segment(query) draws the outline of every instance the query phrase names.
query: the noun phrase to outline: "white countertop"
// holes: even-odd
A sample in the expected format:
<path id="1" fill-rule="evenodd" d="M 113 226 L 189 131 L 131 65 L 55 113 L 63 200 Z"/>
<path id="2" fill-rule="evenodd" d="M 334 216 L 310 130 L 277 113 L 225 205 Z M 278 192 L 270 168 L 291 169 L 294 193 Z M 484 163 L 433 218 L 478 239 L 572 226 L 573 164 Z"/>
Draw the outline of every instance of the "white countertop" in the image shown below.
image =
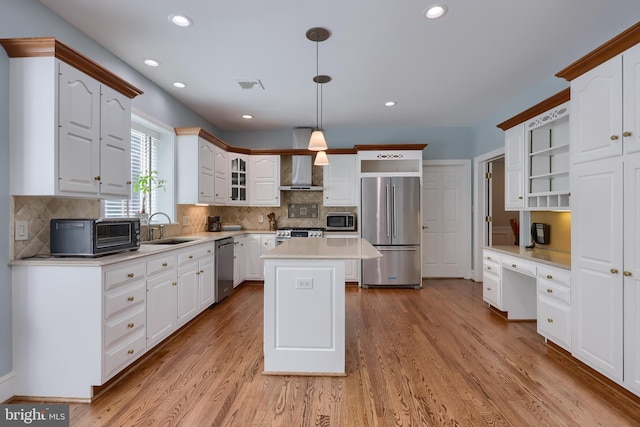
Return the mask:
<path id="1" fill-rule="evenodd" d="M 568 252 L 563 252 L 540 248 L 526 249 L 524 247 L 516 246 L 501 245 L 497 246 L 486 246 L 485 249 L 493 250 L 502 253 L 519 257 L 524 259 L 528 259 L 561 268 L 567 269 L 571 269 L 571 254 Z"/>
<path id="2" fill-rule="evenodd" d="M 10 266 L 32 266 L 36 265 L 59 266 L 82 266 L 86 267 L 105 266 L 125 261 L 137 259 L 166 252 L 173 250 L 186 248 L 207 242 L 213 243 L 218 240 L 239 235 L 250 234 L 274 234 L 274 231 L 262 230 L 238 230 L 236 231 L 203 232 L 185 235 L 167 237 L 167 239 L 177 238 L 194 239 L 192 242 L 188 242 L 177 245 L 149 244 L 144 241 L 138 250 L 96 257 L 54 257 L 46 255 L 22 259 L 14 260 L 9 263 Z"/>
<path id="3" fill-rule="evenodd" d="M 336 237 L 334 238 L 292 238 L 284 242 L 260 257 L 267 259 L 368 259 L 377 258 L 383 256 L 369 242 L 362 238 L 344 237 L 345 238 Z"/>

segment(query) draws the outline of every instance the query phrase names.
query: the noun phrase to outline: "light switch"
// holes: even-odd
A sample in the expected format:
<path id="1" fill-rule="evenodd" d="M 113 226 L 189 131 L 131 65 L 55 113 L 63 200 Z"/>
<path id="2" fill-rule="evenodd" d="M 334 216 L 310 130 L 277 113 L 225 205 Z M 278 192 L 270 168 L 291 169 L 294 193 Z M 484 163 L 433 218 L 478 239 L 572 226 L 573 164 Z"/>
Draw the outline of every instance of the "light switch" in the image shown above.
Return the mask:
<path id="1" fill-rule="evenodd" d="M 15 240 L 17 241 L 21 241 L 28 240 L 28 222 L 26 221 L 16 221 L 15 224 Z"/>

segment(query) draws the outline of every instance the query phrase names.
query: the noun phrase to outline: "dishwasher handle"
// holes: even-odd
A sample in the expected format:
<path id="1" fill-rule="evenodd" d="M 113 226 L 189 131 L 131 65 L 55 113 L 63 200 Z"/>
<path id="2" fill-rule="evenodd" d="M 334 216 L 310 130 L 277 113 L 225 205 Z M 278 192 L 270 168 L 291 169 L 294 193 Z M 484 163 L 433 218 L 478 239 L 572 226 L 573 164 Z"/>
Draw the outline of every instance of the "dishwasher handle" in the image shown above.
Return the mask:
<path id="1" fill-rule="evenodd" d="M 230 243 L 225 243 L 218 246 L 217 249 L 222 249 L 230 246 L 234 246 L 234 243 L 232 242 Z"/>

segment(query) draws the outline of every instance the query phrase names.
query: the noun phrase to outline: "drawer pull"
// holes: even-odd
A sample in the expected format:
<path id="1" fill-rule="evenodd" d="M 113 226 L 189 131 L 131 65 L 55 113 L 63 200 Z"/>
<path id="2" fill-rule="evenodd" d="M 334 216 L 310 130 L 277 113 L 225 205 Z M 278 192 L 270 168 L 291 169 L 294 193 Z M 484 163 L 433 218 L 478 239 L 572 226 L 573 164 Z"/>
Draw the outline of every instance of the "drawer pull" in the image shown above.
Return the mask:
<path id="1" fill-rule="evenodd" d="M 134 354 L 134 349 L 130 349 L 129 351 L 128 349 L 128 354 Z"/>
<path id="2" fill-rule="evenodd" d="M 134 323 L 130 323 L 126 326 L 131 329 L 132 328 L 136 325 Z"/>
<path id="3" fill-rule="evenodd" d="M 545 291 L 550 294 L 554 291 L 553 290 L 549 288 Z"/>
<path id="4" fill-rule="evenodd" d="M 193 259 L 193 255 L 189 255 L 188 257 L 189 259 Z"/>
<path id="5" fill-rule="evenodd" d="M 210 249 L 206 251 L 208 252 L 206 253 L 212 253 L 211 249 Z"/>
<path id="6" fill-rule="evenodd" d="M 486 257 L 487 260 L 491 260 L 492 258 L 489 256 Z"/>
<path id="7" fill-rule="evenodd" d="M 177 286 L 177 282 L 173 281 L 175 282 L 172 282 L 172 286 Z"/>
<path id="8" fill-rule="evenodd" d="M 549 323 L 553 323 L 553 319 L 552 318 L 548 318 L 547 321 Z"/>
<path id="9" fill-rule="evenodd" d="M 514 268 L 517 268 L 517 265 L 515 264 L 510 265 Z"/>
<path id="10" fill-rule="evenodd" d="M 630 132 L 627 131 L 623 132 L 623 137 L 629 137 L 633 134 Z"/>
<path id="11" fill-rule="evenodd" d="M 611 135 L 610 139 L 613 141 L 618 140 L 619 136 L 618 138 L 618 135 Z"/>
<path id="12" fill-rule="evenodd" d="M 205 271 L 204 270 L 200 270 L 200 272 L 202 275 Z"/>
<path id="13" fill-rule="evenodd" d="M 134 296 L 130 296 L 126 299 L 131 302 L 134 301 L 135 297 L 134 299 Z"/>
<path id="14" fill-rule="evenodd" d="M 613 274 L 618 274 L 619 270 L 618 272 L 618 269 L 614 268 L 611 268 L 610 271 Z"/>
<path id="15" fill-rule="evenodd" d="M 485 288 L 488 290 L 486 291 L 490 291 L 493 289 L 489 287 Z"/>
<path id="16" fill-rule="evenodd" d="M 128 273 L 127 276 L 129 278 L 133 278 L 135 276 L 134 273 Z"/>
<path id="17" fill-rule="evenodd" d="M 552 275 L 547 275 L 546 278 L 550 280 L 554 278 L 553 277 Z"/>
<path id="18" fill-rule="evenodd" d="M 162 265 L 163 267 L 167 267 L 168 265 L 168 263 L 167 262 L 163 262 Z"/>
<path id="19" fill-rule="evenodd" d="M 629 271 L 624 271 L 623 275 L 626 277 L 631 277 L 632 275 L 633 274 Z"/>
<path id="20" fill-rule="evenodd" d="M 196 271 L 196 273 L 194 274 L 199 275 L 200 273 L 200 271 Z"/>
<path id="21" fill-rule="evenodd" d="M 487 266 L 487 270 L 491 270 L 491 266 Z"/>

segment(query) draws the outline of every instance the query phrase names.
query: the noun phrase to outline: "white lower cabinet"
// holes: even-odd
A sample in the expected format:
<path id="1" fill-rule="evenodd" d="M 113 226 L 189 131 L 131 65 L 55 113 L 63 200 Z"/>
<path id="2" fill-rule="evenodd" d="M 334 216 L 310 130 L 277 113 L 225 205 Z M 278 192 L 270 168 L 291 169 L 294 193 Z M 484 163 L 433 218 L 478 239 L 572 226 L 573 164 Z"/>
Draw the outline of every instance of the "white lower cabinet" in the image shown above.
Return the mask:
<path id="1" fill-rule="evenodd" d="M 176 329 L 178 320 L 178 307 L 177 258 L 174 252 L 172 254 L 157 257 L 147 262 L 147 347 L 151 347 L 158 343 L 171 334 Z"/>
<path id="2" fill-rule="evenodd" d="M 359 282 L 360 274 L 360 260 L 356 259 L 345 259 L 345 282 Z M 329 239 L 334 238 L 358 238 L 358 235 L 346 235 L 325 234 L 325 237 Z"/>
<path id="3" fill-rule="evenodd" d="M 264 275 L 263 268 L 264 264 L 261 258 L 262 255 L 275 247 L 275 234 L 251 234 L 247 235 L 246 240 L 246 280 L 264 280 Z"/>
<path id="4" fill-rule="evenodd" d="M 571 350 L 571 304 L 570 271 L 549 266 L 542 265 L 538 267 L 537 288 L 538 301 L 537 316 L 537 332 L 549 340 L 569 351 Z"/>
<path id="5" fill-rule="evenodd" d="M 491 251 L 485 250 L 483 252 L 483 300 L 489 304 L 501 310 L 502 309 L 501 292 L 501 273 L 500 254 Z"/>
<path id="6" fill-rule="evenodd" d="M 246 237 L 242 235 L 243 236 L 234 236 L 234 275 L 233 286 L 236 287 L 242 283 L 245 279 L 246 275 Z"/>

